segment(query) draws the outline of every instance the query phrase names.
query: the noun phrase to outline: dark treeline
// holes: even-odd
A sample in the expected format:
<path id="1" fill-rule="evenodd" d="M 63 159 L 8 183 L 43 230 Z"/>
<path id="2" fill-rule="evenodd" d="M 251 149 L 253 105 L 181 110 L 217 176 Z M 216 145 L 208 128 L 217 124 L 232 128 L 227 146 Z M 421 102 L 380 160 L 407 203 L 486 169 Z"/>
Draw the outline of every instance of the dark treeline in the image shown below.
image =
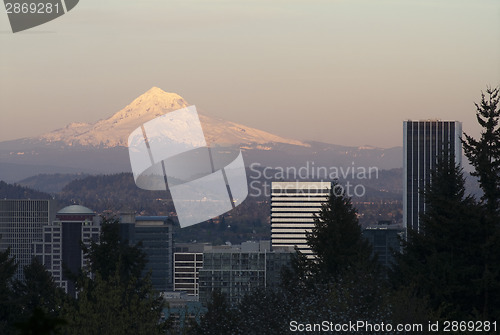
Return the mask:
<path id="1" fill-rule="evenodd" d="M 52 199 L 52 196 L 50 194 L 38 191 L 25 187 L 15 184 L 12 185 L 0 180 L 0 199 Z"/>

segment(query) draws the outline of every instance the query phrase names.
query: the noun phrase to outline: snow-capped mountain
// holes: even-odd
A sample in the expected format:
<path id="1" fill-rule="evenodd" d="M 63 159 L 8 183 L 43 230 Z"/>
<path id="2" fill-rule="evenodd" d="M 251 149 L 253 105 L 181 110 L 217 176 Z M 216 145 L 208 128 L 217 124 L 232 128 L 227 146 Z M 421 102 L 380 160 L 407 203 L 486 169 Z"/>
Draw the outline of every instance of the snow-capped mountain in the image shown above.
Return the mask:
<path id="1" fill-rule="evenodd" d="M 72 123 L 65 127 L 36 137 L 0 142 L 0 180 L 12 182 L 42 173 L 84 173 L 89 174 L 127 172 L 131 171 L 127 145 L 129 135 L 144 123 L 168 113 L 191 105 L 177 94 L 165 92 L 159 88 L 153 87 L 133 101 L 127 106 L 110 117 L 93 123 Z M 386 149 L 369 146 L 351 147 L 318 142 L 306 142 L 285 138 L 260 130 L 209 116 L 198 105 L 197 109 L 207 144 L 223 153 L 229 148 L 242 150 L 246 166 L 256 164 L 261 167 L 286 168 L 290 167 L 298 169 L 309 166 L 324 167 L 332 167 L 375 166 L 381 169 L 401 168 L 402 158 L 402 147 L 397 147 Z"/>
<path id="2" fill-rule="evenodd" d="M 92 124 L 84 123 L 72 123 L 63 128 L 41 135 L 38 139 L 50 142 L 61 142 L 68 145 L 78 145 L 100 147 L 106 147 L 127 146 L 127 139 L 131 132 L 146 122 L 164 114 L 189 106 L 190 104 L 176 93 L 168 93 L 156 87 L 154 87 L 134 100 L 127 106 L 110 117 Z M 198 113 L 208 145 L 240 145 L 256 147 L 271 143 L 277 143 L 301 146 L 309 146 L 308 144 L 295 140 L 283 138 L 260 130 L 224 120 L 211 117 L 202 113 Z"/>

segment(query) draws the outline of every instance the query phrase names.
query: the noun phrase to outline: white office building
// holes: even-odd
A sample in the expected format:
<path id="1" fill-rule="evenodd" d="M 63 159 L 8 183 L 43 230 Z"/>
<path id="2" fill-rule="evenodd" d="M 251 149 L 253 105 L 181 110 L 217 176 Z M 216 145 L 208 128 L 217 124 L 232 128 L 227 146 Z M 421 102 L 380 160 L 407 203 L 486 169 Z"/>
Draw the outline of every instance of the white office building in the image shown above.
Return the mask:
<path id="1" fill-rule="evenodd" d="M 310 257 L 314 257 L 312 251 L 306 241 L 306 232 L 310 232 L 314 226 L 314 214 L 319 212 L 322 204 L 327 201 L 332 186 L 332 182 L 273 182 L 271 188 L 271 226 L 272 248 L 287 247 L 296 247 L 303 253 Z"/>

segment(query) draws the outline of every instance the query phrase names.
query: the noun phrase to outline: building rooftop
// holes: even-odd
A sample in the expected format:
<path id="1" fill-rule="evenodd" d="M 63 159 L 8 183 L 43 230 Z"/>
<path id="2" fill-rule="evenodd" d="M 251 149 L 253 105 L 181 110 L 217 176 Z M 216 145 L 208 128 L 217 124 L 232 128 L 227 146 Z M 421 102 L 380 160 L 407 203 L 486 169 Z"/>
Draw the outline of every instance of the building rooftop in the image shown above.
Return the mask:
<path id="1" fill-rule="evenodd" d="M 84 206 L 78 205 L 72 205 L 65 207 L 58 211 L 57 214 L 66 214 L 75 215 L 80 214 L 91 215 L 95 215 L 94 211 Z"/>
<path id="2" fill-rule="evenodd" d="M 364 230 L 404 230 L 404 226 L 401 224 L 389 224 L 391 225 L 383 224 L 378 224 L 374 225 L 370 225 L 364 228 Z"/>
<path id="3" fill-rule="evenodd" d="M 167 216 L 136 216 L 136 221 L 164 221 L 164 222 L 169 220 L 169 217 Z"/>

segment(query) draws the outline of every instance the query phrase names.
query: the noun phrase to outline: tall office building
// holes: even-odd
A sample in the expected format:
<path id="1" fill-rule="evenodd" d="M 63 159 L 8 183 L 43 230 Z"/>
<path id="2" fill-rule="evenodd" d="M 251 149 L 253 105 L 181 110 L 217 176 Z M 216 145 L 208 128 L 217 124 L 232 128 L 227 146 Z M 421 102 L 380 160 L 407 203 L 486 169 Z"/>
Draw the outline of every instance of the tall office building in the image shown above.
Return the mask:
<path id="1" fill-rule="evenodd" d="M 419 214 L 425 212 L 425 205 L 424 198 L 421 192 L 425 189 L 425 185 L 430 182 L 431 172 L 435 167 L 439 157 L 446 153 L 453 155 L 456 163 L 461 165 L 462 149 L 461 141 L 462 129 L 462 123 L 457 121 L 426 120 L 420 121 L 413 121 L 409 120 L 404 122 L 403 131 L 404 142 L 403 147 L 404 156 L 403 167 L 403 223 L 406 229 L 420 230 L 419 221 Z"/>
<path id="2" fill-rule="evenodd" d="M 84 267 L 88 265 L 88 261 L 83 252 L 81 247 L 81 243 L 89 247 L 92 241 L 97 242 L 101 231 L 100 220 L 92 210 L 86 207 L 77 205 L 72 205 L 64 208 L 57 212 L 55 220 L 49 225 L 43 226 L 43 241 L 33 243 L 33 255 L 38 258 L 52 275 L 55 283 L 65 290 L 65 292 L 76 297 L 75 283 L 67 277 L 68 271 L 76 275 Z"/>
<path id="3" fill-rule="evenodd" d="M 154 289 L 163 292 L 172 290 L 172 280 L 173 276 L 172 261 L 172 249 L 173 251 L 172 239 L 173 223 L 167 216 L 137 216 L 130 214 L 122 214 L 120 222 L 120 236 L 122 240 L 127 241 L 134 246 L 140 241 L 142 245 L 141 249 L 146 255 L 146 266 L 143 275 L 151 271 L 151 281 Z"/>
<path id="4" fill-rule="evenodd" d="M 271 227 L 272 245 L 273 249 L 277 247 L 296 247 L 303 253 L 310 258 L 314 257 L 313 253 L 306 241 L 306 232 L 311 231 L 314 226 L 314 213 L 318 213 L 322 204 L 326 202 L 332 186 L 331 182 L 297 182 L 273 182 L 271 186 Z"/>
<path id="5" fill-rule="evenodd" d="M 10 247 L 11 251 L 11 256 L 15 258 L 18 263 L 18 267 L 15 274 L 15 279 L 24 280 L 24 267 L 31 263 L 33 255 L 33 242 L 42 241 L 43 227 L 51 223 L 55 219 L 56 203 L 54 200 L 33 200 L 23 199 L 9 200 L 0 200 L 0 250 L 5 250 Z"/>

